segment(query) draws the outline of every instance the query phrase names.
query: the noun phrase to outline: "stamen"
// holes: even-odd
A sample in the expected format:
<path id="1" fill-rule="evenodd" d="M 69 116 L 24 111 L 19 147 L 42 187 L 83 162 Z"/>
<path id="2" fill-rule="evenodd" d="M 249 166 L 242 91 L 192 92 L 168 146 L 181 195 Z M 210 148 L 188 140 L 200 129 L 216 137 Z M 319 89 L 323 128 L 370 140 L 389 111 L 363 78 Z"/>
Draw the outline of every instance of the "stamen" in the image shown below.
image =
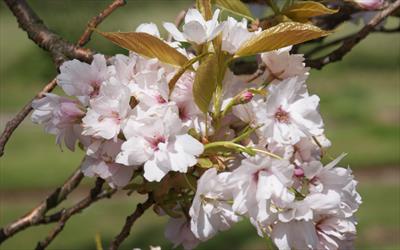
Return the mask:
<path id="1" fill-rule="evenodd" d="M 290 118 L 289 113 L 283 110 L 282 107 L 279 107 L 275 114 L 275 118 L 278 122 L 283 123 L 288 123 L 286 124 L 290 123 Z"/>

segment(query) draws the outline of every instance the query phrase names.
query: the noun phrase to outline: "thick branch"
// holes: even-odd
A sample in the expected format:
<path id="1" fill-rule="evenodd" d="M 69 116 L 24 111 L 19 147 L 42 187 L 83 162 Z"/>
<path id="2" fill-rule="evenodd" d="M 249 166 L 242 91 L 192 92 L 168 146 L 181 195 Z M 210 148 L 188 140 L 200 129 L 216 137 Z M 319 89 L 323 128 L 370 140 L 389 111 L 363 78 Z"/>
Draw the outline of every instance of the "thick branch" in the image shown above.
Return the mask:
<path id="1" fill-rule="evenodd" d="M 126 218 L 126 221 L 121 231 L 114 239 L 111 244 L 109 248 L 109 250 L 117 250 L 123 241 L 127 238 L 130 233 L 132 227 L 136 220 L 142 216 L 144 212 L 154 204 L 154 200 L 152 198 L 150 193 L 148 198 L 143 204 L 139 203 L 137 206 L 136 210 L 130 215 Z"/>
<path id="2" fill-rule="evenodd" d="M 388 5 L 384 10 L 375 15 L 373 19 L 357 33 L 351 36 L 344 40 L 342 46 L 325 56 L 315 59 L 306 61 L 307 66 L 318 69 L 322 68 L 326 65 L 333 62 L 341 60 L 347 53 L 370 33 L 374 31 L 375 27 L 380 23 L 386 18 L 400 8 L 400 0 L 398 0 L 393 3 Z"/>
<path id="3" fill-rule="evenodd" d="M 20 124 L 28 115 L 32 110 L 31 104 L 33 100 L 43 97 L 44 94 L 52 91 L 56 85 L 56 78 L 52 79 L 40 92 L 36 94 L 34 98 L 29 101 L 18 113 L 12 120 L 8 121 L 4 130 L 0 137 L 0 158 L 4 153 L 4 148 L 8 141 L 11 136 L 15 130 Z M 121 6 L 125 4 L 125 0 L 114 0 L 111 4 L 104 9 L 100 14 L 92 18 L 89 22 L 84 32 L 77 43 L 78 46 L 84 46 L 90 39 L 92 33 L 93 28 L 95 28 L 107 17 L 116 9 Z M 36 18 L 38 20 L 40 20 L 27 4 L 23 2 Z M 16 1 L 5 0 L 9 5 L 13 2 L 18 2 Z M 21 22 L 16 14 L 19 24 Z"/>
<path id="4" fill-rule="evenodd" d="M 63 229 L 67 221 L 75 214 L 80 212 L 84 209 L 89 206 L 94 202 L 106 196 L 102 195 L 102 187 L 104 183 L 104 180 L 98 177 L 96 181 L 95 187 L 90 190 L 90 194 L 75 205 L 61 212 L 61 216 L 56 226 L 43 241 L 38 242 L 37 247 L 36 245 L 36 250 L 42 250 L 46 248 L 59 234 Z M 105 192 L 109 197 L 114 191 L 110 192 Z M 53 216 L 53 218 L 55 217 L 57 216 Z"/>
<path id="5" fill-rule="evenodd" d="M 6 226 L 0 229 L 0 243 L 22 230 L 32 225 L 41 224 L 41 221 L 45 218 L 45 214 L 51 209 L 55 207 L 64 200 L 65 200 L 70 193 L 78 186 L 82 179 L 83 175 L 80 170 L 80 166 L 65 182 L 62 186 L 58 188 L 54 191 L 43 201 L 36 207 L 32 211 Z"/>
<path id="6" fill-rule="evenodd" d="M 27 3 L 25 0 L 4 0 L 17 19 L 20 27 L 27 32 L 29 38 L 46 51 L 50 52 L 53 58 L 54 62 L 58 65 L 67 58 L 76 58 L 85 61 L 92 61 L 93 52 L 88 49 L 82 48 L 67 41 L 62 38 L 57 34 L 50 30 L 37 15 Z"/>

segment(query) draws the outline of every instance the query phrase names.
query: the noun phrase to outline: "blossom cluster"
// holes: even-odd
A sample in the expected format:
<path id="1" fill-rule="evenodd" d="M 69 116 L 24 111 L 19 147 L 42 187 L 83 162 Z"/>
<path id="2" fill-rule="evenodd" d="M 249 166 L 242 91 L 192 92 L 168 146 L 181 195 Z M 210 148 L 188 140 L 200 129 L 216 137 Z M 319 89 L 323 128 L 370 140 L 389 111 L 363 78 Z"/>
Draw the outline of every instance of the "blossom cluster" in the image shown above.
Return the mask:
<path id="1" fill-rule="evenodd" d="M 95 55 L 91 64 L 73 60 L 65 62 L 60 68 L 57 83 L 68 97 L 49 94 L 33 103 L 32 121 L 44 125 L 46 132 L 56 135 L 56 143 L 73 151 L 77 144 L 86 154 L 81 171 L 87 176 L 97 176 L 105 179 L 112 188 L 124 187 L 133 182 L 143 192 L 164 194 L 156 196 L 157 212 L 171 217 L 166 227 L 165 236 L 177 246 L 182 244 L 185 249 L 191 249 L 243 219 L 249 219 L 261 237 L 269 237 L 279 249 L 326 249 L 351 248 L 356 234 L 356 221 L 354 215 L 362 201 L 355 188 L 357 184 L 350 169 L 336 166 L 344 154 L 324 165 L 321 161 L 325 151 L 332 144 L 324 135 L 324 125 L 319 110 L 319 97 L 309 93 L 306 84 L 309 73 L 302 54 L 290 54 L 291 46 L 255 55 L 265 66 L 265 72 L 256 79 L 248 81 L 249 76 L 234 74 L 228 66 L 222 69 L 221 88 L 215 91 L 207 112 L 203 112 L 197 104 L 194 89 L 197 71 L 203 62 L 200 58 L 178 78 L 173 89 L 168 85 L 180 69 L 155 58 L 148 58 L 135 52 L 106 59 L 102 54 Z M 213 42 L 220 39 L 220 54 L 229 59 L 250 39 L 258 35 L 260 30 L 249 30 L 247 20 L 238 21 L 230 16 L 220 23 L 218 9 L 208 21 L 197 9 L 190 9 L 185 16 L 182 32 L 173 23 L 164 23 L 164 27 L 176 41 L 169 42 L 162 39 L 157 26 L 151 23 L 140 25 L 135 32 L 146 33 L 161 40 L 189 59 L 196 59 L 200 52 L 182 45 L 191 44 L 193 48 L 202 48 L 202 52 L 213 53 L 218 50 Z"/>

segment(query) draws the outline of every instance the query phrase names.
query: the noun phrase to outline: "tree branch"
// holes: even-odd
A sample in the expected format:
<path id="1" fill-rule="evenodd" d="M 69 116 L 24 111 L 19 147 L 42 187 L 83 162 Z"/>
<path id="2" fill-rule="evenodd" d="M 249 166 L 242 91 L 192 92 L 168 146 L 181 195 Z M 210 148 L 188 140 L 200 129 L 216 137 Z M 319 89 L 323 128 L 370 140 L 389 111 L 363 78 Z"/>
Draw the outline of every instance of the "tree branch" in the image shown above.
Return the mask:
<path id="1" fill-rule="evenodd" d="M 43 241 L 39 241 L 35 249 L 38 250 L 42 250 L 46 248 L 59 234 L 63 229 L 67 221 L 75 214 L 80 212 L 93 203 L 101 198 L 108 197 L 114 193 L 115 193 L 116 189 L 110 191 L 106 191 L 102 193 L 102 187 L 104 183 L 104 179 L 98 178 L 96 180 L 95 186 L 90 190 L 90 194 L 86 197 L 73 206 L 54 215 L 49 217 L 52 218 L 58 217 L 55 215 L 61 216 L 58 221 L 58 223 L 56 226 Z"/>
<path id="2" fill-rule="evenodd" d="M 143 204 L 139 203 L 137 206 L 136 210 L 130 215 L 126 218 L 126 221 L 122 229 L 119 234 L 115 237 L 111 244 L 109 248 L 109 250 L 117 250 L 123 241 L 127 238 L 130 233 L 132 227 L 136 220 L 142 216 L 144 212 L 154 204 L 154 200 L 152 198 L 150 193 L 148 198 Z"/>
<path id="3" fill-rule="evenodd" d="M 376 14 L 372 20 L 357 33 L 351 36 L 344 40 L 342 46 L 325 56 L 315 59 L 306 61 L 307 66 L 318 69 L 322 69 L 326 65 L 333 62 L 341 60 L 347 53 L 370 33 L 374 31 L 375 27 L 380 23 L 387 17 L 393 13 L 400 8 L 400 0 L 398 0 L 393 3 L 388 5 L 385 9 Z"/>
<path id="4" fill-rule="evenodd" d="M 67 197 L 79 184 L 83 178 L 81 171 L 79 166 L 72 175 L 65 181 L 63 185 L 52 192 L 49 196 L 30 212 L 15 221 L 0 229 L 0 243 L 1 243 L 8 239 L 8 238 L 30 226 L 34 225 L 41 224 L 41 221 L 45 218 L 45 214 L 51 209 L 55 207 L 60 203 L 67 198 Z"/>
<path id="5" fill-rule="evenodd" d="M 87 26 L 84 32 L 80 38 L 77 44 L 79 46 L 83 46 L 89 42 L 94 28 L 95 28 L 115 10 L 120 7 L 126 4 L 126 0 L 114 0 L 112 3 L 96 16 L 95 16 L 89 21 Z"/>
<path id="6" fill-rule="evenodd" d="M 36 94 L 34 98 L 33 98 L 18 112 L 16 116 L 6 123 L 6 125 L 0 137 L 0 157 L 3 156 L 5 146 L 13 133 L 16 129 L 29 114 L 32 110 L 32 106 L 31 105 L 34 99 L 41 98 L 43 97 L 45 93 L 49 93 L 50 92 L 55 88 L 56 84 L 56 78 L 55 78 L 47 84 L 45 86 L 41 91 Z"/>
<path id="7" fill-rule="evenodd" d="M 25 0 L 5 0 L 5 2 L 17 19 L 20 27 L 27 32 L 29 38 L 37 44 L 41 48 L 51 53 L 53 59 L 57 66 L 67 58 L 76 58 L 88 62 L 92 60 L 93 52 L 88 49 L 82 48 L 67 41 L 49 29 L 37 15 Z"/>
<path id="8" fill-rule="evenodd" d="M 44 94 L 52 91 L 55 87 L 57 83 L 55 77 L 23 107 L 12 120 L 8 121 L 3 132 L 0 137 L 0 157 L 3 156 L 5 146 L 13 133 L 20 124 L 29 114 L 32 110 L 31 103 L 32 105 L 32 101 L 38 98 L 42 98 Z M 125 4 L 125 0 L 114 0 L 111 4 L 104 9 L 101 13 L 91 19 L 88 24 L 84 32 L 77 43 L 77 46 L 82 46 L 86 45 L 90 38 L 93 32 L 93 28 L 95 28 L 106 18 L 115 10 L 119 7 Z M 13 5 L 17 5 L 20 2 L 25 9 L 27 14 L 30 13 L 34 17 L 20 17 L 13 12 L 17 18 L 19 23 L 25 23 L 25 26 L 31 26 L 26 20 L 35 20 L 38 22 L 40 21 L 41 25 L 48 30 L 39 18 L 27 4 L 25 1 L 11 0 L 5 0 L 8 5 L 13 7 L 16 11 L 22 7 L 17 7 Z M 30 32 L 39 32 L 35 29 L 31 28 L 29 33 L 22 25 L 21 27 L 28 32 L 28 36 L 30 37 Z M 35 43 L 37 42 L 32 39 Z M 35 35 L 36 37 L 40 35 Z"/>

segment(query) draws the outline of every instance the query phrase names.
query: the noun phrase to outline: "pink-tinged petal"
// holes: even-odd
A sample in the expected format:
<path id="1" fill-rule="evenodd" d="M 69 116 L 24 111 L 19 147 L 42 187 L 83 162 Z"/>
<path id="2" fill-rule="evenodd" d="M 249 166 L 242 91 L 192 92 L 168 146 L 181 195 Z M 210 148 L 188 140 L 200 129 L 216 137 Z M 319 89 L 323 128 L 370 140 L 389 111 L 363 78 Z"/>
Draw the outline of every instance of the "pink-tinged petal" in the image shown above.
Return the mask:
<path id="1" fill-rule="evenodd" d="M 170 169 L 166 168 L 159 163 L 161 162 L 158 162 L 154 159 L 150 160 L 148 160 L 144 165 L 144 175 L 145 179 L 151 182 L 154 181 L 158 182 L 167 174 Z"/>
<path id="2" fill-rule="evenodd" d="M 133 174 L 135 168 L 130 166 L 125 166 L 118 164 L 108 164 L 109 170 L 110 171 L 112 175 L 110 179 L 111 179 L 111 181 L 115 186 L 122 187 L 126 186 L 129 182 Z"/>
<path id="3" fill-rule="evenodd" d="M 193 42 L 199 45 L 205 43 L 207 40 L 207 34 L 204 26 L 197 22 L 193 21 L 186 23 L 183 26 L 183 34 L 188 41 Z"/>
<path id="4" fill-rule="evenodd" d="M 194 21 L 201 23 L 199 24 L 204 24 L 206 22 L 204 18 L 198 10 L 192 8 L 188 10 L 185 16 L 184 22 L 187 23 Z"/>
<path id="5" fill-rule="evenodd" d="M 136 29 L 136 32 L 141 32 L 149 34 L 156 37 L 160 38 L 160 34 L 158 29 L 156 25 L 153 23 L 142 23 L 144 24 L 140 24 Z"/>
<path id="6" fill-rule="evenodd" d="M 185 152 L 191 155 L 197 156 L 203 153 L 204 149 L 204 148 L 203 144 L 191 136 L 187 134 L 182 134 L 184 135 L 180 135 L 176 136 L 176 144 L 180 145 L 181 149 Z"/>
<path id="7" fill-rule="evenodd" d="M 150 151 L 149 149 L 149 145 L 143 138 L 137 137 L 131 137 L 128 141 L 124 142 L 121 147 L 121 152 L 117 155 L 116 160 L 117 163 L 123 164 L 127 166 L 138 166 L 144 163 L 148 160 L 149 160 L 152 155 L 151 149 Z"/>
<path id="8" fill-rule="evenodd" d="M 169 32 L 176 41 L 185 42 L 186 40 L 186 39 L 182 33 L 177 28 L 173 23 L 165 22 L 164 24 L 163 22 L 163 27 Z"/>

